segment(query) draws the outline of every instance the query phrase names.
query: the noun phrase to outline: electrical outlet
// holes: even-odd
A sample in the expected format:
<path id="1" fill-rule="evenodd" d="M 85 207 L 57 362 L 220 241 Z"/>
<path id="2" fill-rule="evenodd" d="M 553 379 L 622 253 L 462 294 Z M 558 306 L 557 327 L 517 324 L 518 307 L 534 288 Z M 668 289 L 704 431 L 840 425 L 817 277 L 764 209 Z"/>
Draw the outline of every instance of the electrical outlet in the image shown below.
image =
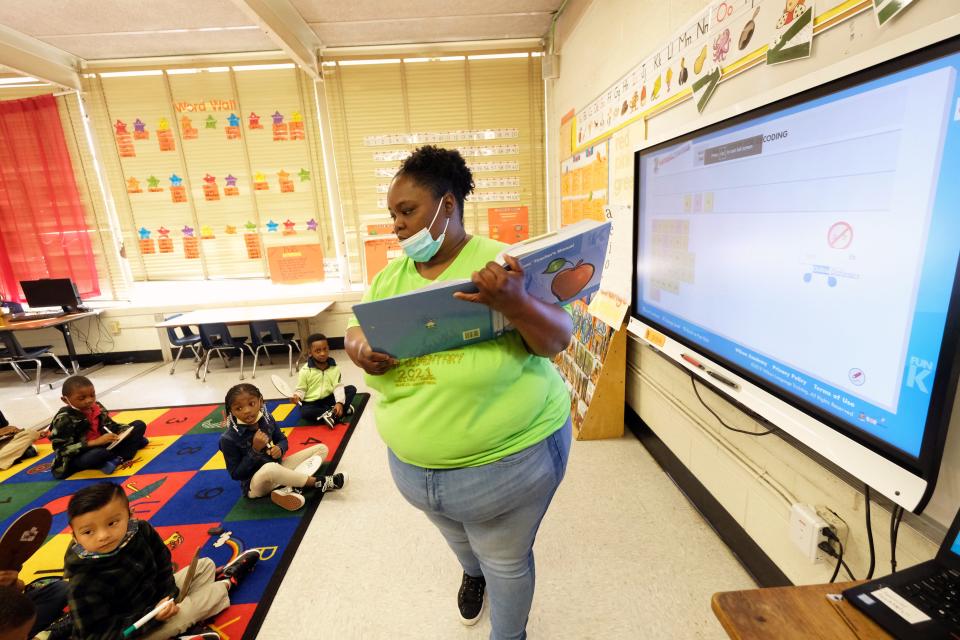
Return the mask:
<path id="1" fill-rule="evenodd" d="M 816 511 L 811 505 L 796 503 L 791 506 L 789 536 L 792 541 L 804 555 L 808 559 L 812 562 L 817 562 L 825 560 L 826 556 L 818 546 L 820 542 L 828 539 L 820 531 L 829 525 L 825 520 L 818 516 Z"/>
<path id="2" fill-rule="evenodd" d="M 849 527 L 845 521 L 829 507 L 822 505 L 816 505 L 816 514 L 825 521 L 834 532 L 844 547 L 847 547 L 847 540 L 849 536 Z"/>
<path id="3" fill-rule="evenodd" d="M 120 335 L 121 331 L 121 326 L 119 320 L 113 320 L 109 322 L 109 326 L 111 334 L 115 336 Z"/>

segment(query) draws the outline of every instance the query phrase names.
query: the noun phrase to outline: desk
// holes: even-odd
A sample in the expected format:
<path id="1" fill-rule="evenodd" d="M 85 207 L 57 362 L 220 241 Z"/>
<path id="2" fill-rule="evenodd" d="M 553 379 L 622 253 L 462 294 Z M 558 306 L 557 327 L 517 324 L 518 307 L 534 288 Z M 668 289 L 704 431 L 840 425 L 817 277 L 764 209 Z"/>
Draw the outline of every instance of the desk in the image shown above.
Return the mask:
<path id="1" fill-rule="evenodd" d="M 252 306 L 243 306 L 205 309 L 189 312 L 183 314 L 156 324 L 156 328 L 164 328 L 214 323 L 237 324 L 243 324 L 255 321 L 272 320 L 283 321 L 292 320 L 303 321 L 316 316 L 329 308 L 333 303 L 329 301 L 321 302 Z"/>
<path id="2" fill-rule="evenodd" d="M 334 304 L 330 300 L 320 302 L 230 307 L 206 309 L 189 312 L 155 324 L 157 328 L 163 329 L 173 327 L 214 323 L 237 324 L 244 324 L 254 321 L 272 320 L 283 321 L 297 320 L 300 340 L 305 339 L 310 332 L 306 321 L 325 311 Z"/>
<path id="3" fill-rule="evenodd" d="M 843 583 L 769 588 L 717 593 L 713 595 L 711 603 L 713 611 L 731 639 L 738 640 L 808 640 L 814 638 L 828 640 L 890 640 L 890 636 L 877 625 L 846 601 L 834 602 L 827 599 L 826 594 L 837 594 L 862 582 Z"/>
<path id="4" fill-rule="evenodd" d="M 0 331 L 10 331 L 33 330 L 53 327 L 60 331 L 63 336 L 67 349 L 72 370 L 75 375 L 80 369 L 74 344 L 70 330 L 70 323 L 85 318 L 96 316 L 103 312 L 103 308 L 86 311 L 67 314 L 52 318 L 30 320 L 10 321 L 5 326 L 0 327 Z M 91 368 L 91 369 L 100 368 L 102 364 Z"/>

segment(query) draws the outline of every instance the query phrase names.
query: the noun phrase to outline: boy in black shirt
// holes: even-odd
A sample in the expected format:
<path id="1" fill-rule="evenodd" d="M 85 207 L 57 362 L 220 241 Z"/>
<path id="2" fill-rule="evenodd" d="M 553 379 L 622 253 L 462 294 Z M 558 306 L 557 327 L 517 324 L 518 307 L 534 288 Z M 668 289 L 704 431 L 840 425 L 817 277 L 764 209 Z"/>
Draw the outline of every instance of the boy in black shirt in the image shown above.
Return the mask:
<path id="1" fill-rule="evenodd" d="M 82 639 L 121 640 L 126 628 L 161 604 L 167 603 L 154 620 L 148 623 L 134 636 L 159 640 L 174 636 L 223 610 L 230 604 L 228 593 L 231 586 L 250 571 L 260 557 L 257 550 L 246 551 L 219 573 L 210 558 L 201 558 L 185 598 L 180 603 L 174 603 L 185 578 L 186 568 L 174 575 L 169 551 L 158 534 L 148 522 L 130 518 L 128 497 L 119 485 L 103 482 L 84 488 L 72 496 L 67 511 L 75 542 L 65 555 L 65 576 L 69 581 L 69 604 L 74 623 L 74 637 Z"/>

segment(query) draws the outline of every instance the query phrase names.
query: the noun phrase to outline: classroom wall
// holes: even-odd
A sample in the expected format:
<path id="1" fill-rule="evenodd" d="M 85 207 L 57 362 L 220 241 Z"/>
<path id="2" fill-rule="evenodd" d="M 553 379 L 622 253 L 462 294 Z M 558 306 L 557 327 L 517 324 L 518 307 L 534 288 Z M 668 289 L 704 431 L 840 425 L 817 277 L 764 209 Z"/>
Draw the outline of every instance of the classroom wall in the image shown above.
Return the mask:
<path id="1" fill-rule="evenodd" d="M 845 558 L 858 578 L 866 574 L 867 552 L 863 497 L 860 491 L 779 437 L 755 438 L 724 431 L 694 396 L 688 374 L 650 349 L 631 339 L 627 368 L 627 402 L 706 487 L 788 577 L 797 584 L 826 582 L 834 565 L 813 564 L 802 557 L 787 538 L 790 501 L 830 506 L 848 522 L 852 531 Z M 633 151 L 953 35 L 960 32 L 960 3 L 920 0 L 881 31 L 869 10 L 816 37 L 813 58 L 770 67 L 758 67 L 722 83 L 702 116 L 689 101 L 649 120 L 646 140 L 641 125 L 632 125 L 623 134 L 619 161 L 632 163 Z M 547 81 L 550 201 L 559 202 L 559 129 L 561 117 L 570 110 L 584 107 L 672 35 L 707 4 L 702 0 L 597 0 L 559 25 L 560 79 Z M 901 568 L 932 557 L 960 502 L 960 408 L 953 413 L 938 489 L 922 517 L 907 516 L 901 526 L 897 554 Z M 889 511 L 874 505 L 872 516 L 879 573 L 889 572 Z M 745 428 L 763 427 L 721 397 L 704 388 L 702 398 L 730 424 Z M 611 149 L 611 168 L 617 164 L 616 144 Z"/>

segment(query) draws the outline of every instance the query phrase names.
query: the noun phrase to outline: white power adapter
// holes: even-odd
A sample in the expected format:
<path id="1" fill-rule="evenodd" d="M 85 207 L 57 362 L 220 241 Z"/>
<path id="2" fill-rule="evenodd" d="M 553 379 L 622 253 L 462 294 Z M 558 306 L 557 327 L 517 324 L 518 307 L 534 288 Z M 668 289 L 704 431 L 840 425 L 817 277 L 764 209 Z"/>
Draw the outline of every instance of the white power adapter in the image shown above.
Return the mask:
<path id="1" fill-rule="evenodd" d="M 825 554 L 818 546 L 820 542 L 827 540 L 826 536 L 822 535 L 822 530 L 829 527 L 828 523 L 817 514 L 815 508 L 810 505 L 800 503 L 796 503 L 791 506 L 789 535 L 792 541 L 811 562 L 817 562 L 825 560 Z"/>

